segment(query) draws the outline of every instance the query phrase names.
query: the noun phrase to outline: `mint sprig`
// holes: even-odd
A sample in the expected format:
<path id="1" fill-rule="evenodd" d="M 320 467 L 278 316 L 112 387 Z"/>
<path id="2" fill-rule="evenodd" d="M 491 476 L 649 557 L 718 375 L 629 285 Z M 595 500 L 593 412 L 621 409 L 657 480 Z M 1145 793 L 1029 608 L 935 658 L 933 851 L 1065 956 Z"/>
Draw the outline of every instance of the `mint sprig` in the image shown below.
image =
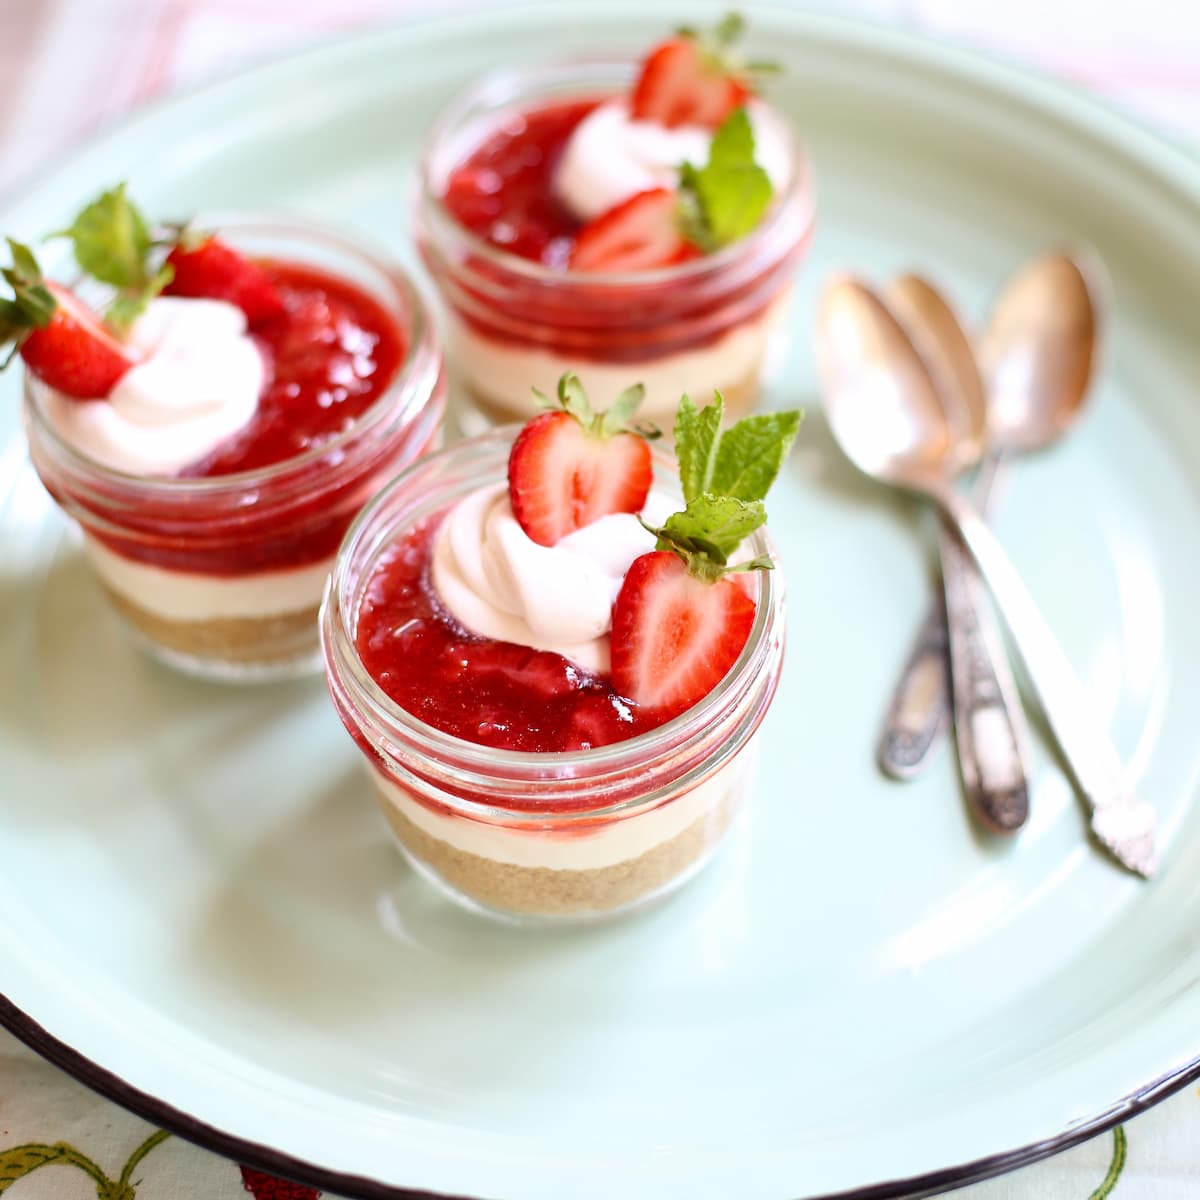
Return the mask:
<path id="1" fill-rule="evenodd" d="M 682 397 L 675 424 L 676 451 L 685 501 L 689 501 L 704 493 L 734 497 L 744 501 L 763 500 L 777 476 L 799 430 L 803 415 L 799 410 L 758 414 L 743 418 L 723 433 L 724 402 L 722 394 L 715 390 L 713 403 L 699 410 L 688 395 Z"/>
<path id="2" fill-rule="evenodd" d="M 686 161 L 682 166 L 679 186 L 682 228 L 686 238 L 706 253 L 711 253 L 745 236 L 759 224 L 771 203 L 775 191 L 767 172 L 755 159 L 755 138 L 747 110 L 743 107 L 735 110 L 718 129 L 711 142 L 708 161 L 702 168 Z"/>
<path id="3" fill-rule="evenodd" d="M 106 311 L 106 320 L 119 329 L 125 329 L 144 311 L 149 301 L 160 293 L 174 275 L 170 265 L 152 266 L 151 251 L 161 243 L 154 238 L 142 214 L 126 193 L 126 185 L 122 183 L 103 194 L 80 212 L 70 227 L 48 236 L 66 238 L 71 242 L 74 255 L 81 269 L 93 278 L 114 288 L 117 293 Z"/>
<path id="4" fill-rule="evenodd" d="M 639 383 L 625 389 L 606 411 L 595 411 L 578 376 L 572 372 L 566 372 L 559 378 L 555 397 L 550 397 L 536 388 L 532 389 L 535 399 L 540 407 L 551 410 L 562 410 L 574 417 L 585 430 L 598 438 L 607 439 L 621 433 L 631 433 L 651 441 L 661 436 L 661 431 L 651 423 L 633 423 L 633 418 L 645 395 L 645 386 Z"/>
<path id="5" fill-rule="evenodd" d="M 725 403 L 719 391 L 714 393 L 713 403 L 699 410 L 688 396 L 682 397 L 675 424 L 675 446 L 686 508 L 669 516 L 660 528 L 645 527 L 657 537 L 656 549 L 676 552 L 694 576 L 711 582 L 733 572 L 773 568 L 770 560 L 762 556 L 730 566 L 729 560 L 746 538 L 767 522 L 763 500 L 777 476 L 799 429 L 803 413 L 796 411 L 752 415 L 721 431 Z"/>

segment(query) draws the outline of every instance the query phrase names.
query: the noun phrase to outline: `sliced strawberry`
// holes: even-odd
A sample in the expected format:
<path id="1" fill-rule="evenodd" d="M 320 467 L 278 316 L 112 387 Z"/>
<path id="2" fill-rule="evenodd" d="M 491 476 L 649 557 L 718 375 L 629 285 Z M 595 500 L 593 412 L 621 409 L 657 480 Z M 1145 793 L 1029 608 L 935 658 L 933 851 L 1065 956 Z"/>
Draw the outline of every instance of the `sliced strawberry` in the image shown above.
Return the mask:
<path id="1" fill-rule="evenodd" d="M 544 412 L 527 423 L 515 440 L 509 458 L 508 473 L 510 498 L 517 521 L 532 540 L 547 547 L 556 544 L 561 538 L 609 513 L 641 511 L 652 481 L 651 453 L 647 442 L 636 433 L 619 432 L 607 437 L 588 431 L 575 416 L 563 411 Z"/>
<path id="2" fill-rule="evenodd" d="M 48 324 L 31 330 L 20 343 L 20 353 L 29 370 L 50 387 L 76 399 L 104 398 L 138 360 L 137 356 L 117 339 L 98 316 L 67 289 L 58 284 L 47 282 L 44 286 L 53 294 L 56 306 Z"/>
<path id="3" fill-rule="evenodd" d="M 678 219 L 678 194 L 663 187 L 638 193 L 589 222 L 580 232 L 570 260 L 570 267 L 579 271 L 602 272 L 621 272 L 643 270 L 669 265 L 695 256 L 698 252 L 684 237 Z"/>
<path id="4" fill-rule="evenodd" d="M 694 37 L 678 37 L 662 43 L 653 49 L 646 59 L 632 95 L 632 112 L 636 118 L 670 127 L 697 125 L 715 129 L 737 108 L 745 103 L 751 92 L 743 80 L 724 70 L 718 57 L 705 53 Z"/>
<path id="5" fill-rule="evenodd" d="M 173 280 L 163 289 L 166 295 L 223 300 L 235 304 L 243 310 L 250 326 L 255 326 L 283 313 L 285 306 L 278 290 L 261 267 L 218 238 L 210 237 L 194 249 L 187 249 L 181 244 L 172 249 L 166 261 L 174 270 Z"/>
<path id="6" fill-rule="evenodd" d="M 611 636 L 611 676 L 614 690 L 642 707 L 679 713 L 699 701 L 719 683 L 736 661 L 748 639 L 756 611 L 755 602 L 727 576 L 711 582 L 690 574 L 683 560 L 671 551 L 653 551 L 637 558 L 628 571 L 614 605 Z"/>

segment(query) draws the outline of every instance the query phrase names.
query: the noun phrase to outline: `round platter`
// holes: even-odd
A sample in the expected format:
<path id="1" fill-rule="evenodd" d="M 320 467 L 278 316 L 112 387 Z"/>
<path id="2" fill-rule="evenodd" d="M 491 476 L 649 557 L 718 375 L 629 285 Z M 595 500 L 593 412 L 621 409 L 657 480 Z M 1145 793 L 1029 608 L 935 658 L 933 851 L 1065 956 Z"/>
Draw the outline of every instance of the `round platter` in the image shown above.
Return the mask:
<path id="1" fill-rule="evenodd" d="M 818 231 L 796 298 L 791 351 L 768 402 L 805 405 L 810 415 L 771 512 L 789 578 L 789 650 L 751 815 L 712 867 L 669 903 L 629 922 L 567 934 L 512 930 L 455 911 L 399 863 L 320 681 L 235 690 L 174 677 L 128 645 L 25 458 L 14 371 L 0 389 L 0 1019 L 54 1060 L 150 1118 L 243 1159 L 353 1196 L 440 1193 L 497 1200 L 796 1199 L 853 1190 L 882 1196 L 946 1186 L 1046 1154 L 1130 1113 L 1200 1071 L 1200 742 L 1200 404 L 1200 167 L 1181 152 L 1049 82 L 896 33 L 768 8 L 751 13 L 754 46 L 787 66 L 770 93 L 809 141 L 820 185 Z M 1087 843 L 1085 817 L 1055 761 L 1039 743 L 1029 827 L 1004 843 L 973 831 L 947 751 L 911 785 L 885 783 L 871 761 L 884 696 L 929 594 L 928 528 L 916 507 L 889 500 L 838 458 L 819 410 L 809 337 L 818 286 L 832 269 L 849 267 L 879 278 L 913 264 L 938 275 L 975 314 L 1018 259 L 1065 239 L 1089 242 L 1108 263 L 1114 294 L 1105 366 L 1087 419 L 1064 445 L 1014 470 L 996 524 L 1159 815 L 1164 867 L 1151 885 L 1121 873 Z M 410 168 L 429 116 L 454 89 L 493 65 L 643 47 L 695 6 L 594 3 L 503 9 L 370 32 L 161 104 L 82 150 L 2 207 L 0 229 L 29 238 L 63 226 L 84 200 L 121 178 L 153 214 L 277 205 L 369 232 L 415 266 L 406 233 Z"/>

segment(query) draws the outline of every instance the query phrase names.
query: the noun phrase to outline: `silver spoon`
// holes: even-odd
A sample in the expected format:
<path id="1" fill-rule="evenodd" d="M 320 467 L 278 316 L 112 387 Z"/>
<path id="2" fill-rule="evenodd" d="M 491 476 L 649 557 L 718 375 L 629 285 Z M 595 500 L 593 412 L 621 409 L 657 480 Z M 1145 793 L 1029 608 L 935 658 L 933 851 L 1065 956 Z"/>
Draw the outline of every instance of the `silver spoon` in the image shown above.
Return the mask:
<path id="1" fill-rule="evenodd" d="M 1091 714 L 1091 700 L 1005 552 L 977 512 L 953 487 L 955 477 L 978 460 L 982 447 L 977 440 L 960 441 L 922 361 L 900 324 L 867 286 L 844 276 L 826 286 L 818 318 L 818 343 L 827 415 L 833 435 L 849 459 L 865 474 L 935 501 L 970 551 L 1005 620 L 1050 727 L 1090 809 L 1092 830 L 1103 846 L 1127 868 L 1149 878 L 1155 868 L 1154 810 L 1137 798 L 1124 782 L 1125 768 L 1102 727 Z"/>
<path id="2" fill-rule="evenodd" d="M 895 759 L 909 767 L 912 752 L 923 744 L 909 735 L 910 729 L 922 730 L 932 701 L 935 725 L 944 727 L 947 704 L 947 650 L 957 753 L 967 806 L 985 828 L 998 833 L 1013 833 L 1025 823 L 1028 813 L 1027 734 L 1011 669 L 972 561 L 956 536 L 943 524 L 939 524 L 943 595 L 926 624 L 937 639 L 935 652 L 924 666 L 928 679 L 921 678 L 925 640 L 916 647 L 916 671 L 906 671 L 891 706 L 879 757 L 887 769 Z M 920 276 L 906 274 L 887 288 L 885 301 L 906 332 L 925 365 L 944 408 L 953 421 L 956 435 L 982 447 L 987 437 L 987 404 L 975 353 L 957 317 L 939 291 Z"/>
<path id="3" fill-rule="evenodd" d="M 1068 430 L 1084 406 L 1097 355 L 1099 316 L 1105 281 L 1097 263 L 1081 255 L 1055 252 L 1031 260 L 1007 283 L 997 300 L 978 352 L 988 400 L 988 446 L 971 492 L 976 506 L 984 513 L 1010 456 L 1044 448 Z M 945 608 L 939 593 L 921 625 L 892 694 L 878 749 L 880 767 L 897 779 L 916 776 L 949 723 L 951 686 L 946 672 L 947 624 Z"/>

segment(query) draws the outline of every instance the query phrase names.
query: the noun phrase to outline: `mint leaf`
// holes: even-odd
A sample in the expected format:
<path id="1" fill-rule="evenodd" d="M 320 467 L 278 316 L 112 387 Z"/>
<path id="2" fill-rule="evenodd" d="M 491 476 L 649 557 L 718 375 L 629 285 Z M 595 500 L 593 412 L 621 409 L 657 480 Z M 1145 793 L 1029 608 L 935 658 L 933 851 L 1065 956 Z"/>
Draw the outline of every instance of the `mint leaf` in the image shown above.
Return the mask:
<path id="1" fill-rule="evenodd" d="M 798 432 L 803 414 L 797 410 L 753 415 L 742 419 L 722 435 L 707 485 L 712 493 L 736 497 L 748 501 L 763 499 L 777 477 Z"/>
<path id="2" fill-rule="evenodd" d="M 690 396 L 683 396 L 678 410 L 674 429 L 676 456 L 679 464 L 681 484 L 685 502 L 689 502 L 710 489 L 710 482 L 716 457 L 724 408 L 723 397 L 716 391 L 713 403 L 698 411 Z"/>
<path id="3" fill-rule="evenodd" d="M 76 260 L 85 272 L 100 281 L 122 289 L 141 289 L 150 281 L 146 260 L 152 245 L 152 238 L 141 213 L 127 197 L 123 183 L 101 196 L 82 210 L 69 228 L 51 236 L 70 239 Z"/>
<path id="4" fill-rule="evenodd" d="M 710 147 L 708 164 L 700 168 L 686 162 L 682 168 L 680 187 L 683 229 L 686 237 L 706 252 L 710 253 L 743 237 L 757 226 L 769 207 L 774 193 L 768 174 L 755 160 L 754 134 L 746 108 L 737 108 L 715 133 Z"/>
<path id="5" fill-rule="evenodd" d="M 693 554 L 703 554 L 722 568 L 726 565 L 729 557 L 748 536 L 765 523 L 765 510 L 761 501 L 745 502 L 733 497 L 712 495 L 705 493 L 690 501 L 684 511 L 672 514 L 659 532 L 660 549 L 681 549 Z"/>
<path id="6" fill-rule="evenodd" d="M 160 294 L 174 276 L 174 268 L 167 264 L 143 287 L 137 291 L 122 292 L 108 304 L 105 315 L 109 324 L 122 331 L 128 328 L 145 310 L 151 299 Z"/>

